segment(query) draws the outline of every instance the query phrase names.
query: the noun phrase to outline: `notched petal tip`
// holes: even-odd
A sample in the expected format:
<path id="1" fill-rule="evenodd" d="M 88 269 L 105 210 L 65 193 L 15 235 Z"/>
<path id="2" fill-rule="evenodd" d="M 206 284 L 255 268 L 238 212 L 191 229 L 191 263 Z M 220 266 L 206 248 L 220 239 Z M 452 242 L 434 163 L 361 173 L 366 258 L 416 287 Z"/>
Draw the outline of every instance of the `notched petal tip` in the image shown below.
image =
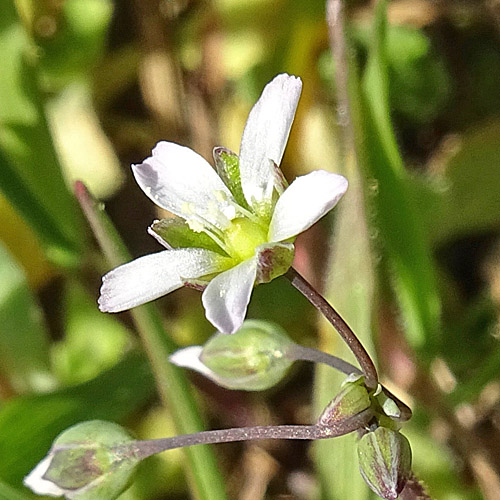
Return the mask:
<path id="1" fill-rule="evenodd" d="M 250 112 L 243 134 L 240 149 L 240 167 L 243 192 L 248 203 L 252 206 L 261 202 L 269 201 L 270 192 L 266 189 L 272 179 L 273 171 L 269 167 L 269 159 L 279 165 L 283 155 L 293 121 L 300 96 L 302 85 L 300 78 L 281 73 L 265 86 L 261 96 Z"/>
<path id="2" fill-rule="evenodd" d="M 110 293 L 108 285 L 108 277 L 109 273 L 102 277 L 102 282 L 100 290 L 100 295 L 97 301 L 99 310 L 102 312 L 116 312 L 110 308 L 109 301 L 109 295 Z"/>
<path id="3" fill-rule="evenodd" d="M 276 87 L 277 88 L 284 92 L 301 92 L 302 88 L 302 81 L 300 77 L 286 73 L 283 73 L 276 76 L 272 81 L 267 84 L 265 88 L 272 89 Z"/>

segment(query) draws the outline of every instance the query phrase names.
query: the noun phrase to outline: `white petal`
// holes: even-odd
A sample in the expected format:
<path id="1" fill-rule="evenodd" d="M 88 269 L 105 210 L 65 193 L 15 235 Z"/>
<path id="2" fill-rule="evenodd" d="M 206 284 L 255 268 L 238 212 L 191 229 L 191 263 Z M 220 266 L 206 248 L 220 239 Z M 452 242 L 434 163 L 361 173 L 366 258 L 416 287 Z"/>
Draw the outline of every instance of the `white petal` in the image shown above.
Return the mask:
<path id="1" fill-rule="evenodd" d="M 278 166 L 281 161 L 300 96 L 302 85 L 300 78 L 284 74 L 280 74 L 266 86 L 260 98 L 250 112 L 243 134 L 240 149 L 240 168 L 242 188 L 247 201 L 252 205 L 252 200 L 261 201 L 271 194 L 267 188 L 273 177 L 272 165 L 269 160 L 274 161 Z"/>
<path id="2" fill-rule="evenodd" d="M 215 374 L 205 365 L 201 362 L 199 358 L 202 352 L 203 346 L 191 346 L 177 351 L 169 357 L 169 361 L 177 366 L 191 369 L 200 373 L 208 378 L 213 379 Z"/>
<path id="3" fill-rule="evenodd" d="M 220 226 L 218 212 L 222 213 L 230 218 L 234 211 L 232 207 L 226 200 L 232 200 L 232 196 L 227 188 L 215 171 L 206 160 L 189 148 L 170 142 L 159 142 L 153 150 L 152 155 L 141 164 L 131 166 L 136 180 L 147 196 L 159 206 L 185 219 L 192 213 L 201 215 L 211 223 Z"/>
<path id="4" fill-rule="evenodd" d="M 43 479 L 44 474 L 46 473 L 53 457 L 50 453 L 24 478 L 23 483 L 26 487 L 30 488 L 33 492 L 39 495 L 46 495 L 55 497 L 59 497 L 64 495 L 66 491 L 60 488 L 51 481 Z"/>
<path id="5" fill-rule="evenodd" d="M 169 250 L 144 256 L 118 267 L 104 276 L 99 301 L 99 308 L 104 312 L 119 312 L 146 303 L 181 287 L 186 280 L 198 278 L 215 272 L 219 272 L 227 268 L 231 260 L 208 250 L 194 248 Z"/>
<path id="6" fill-rule="evenodd" d="M 209 284 L 203 293 L 202 299 L 206 312 L 207 319 L 222 333 L 233 333 L 240 328 L 245 317 L 247 308 L 255 281 L 257 264 L 256 260 L 252 258 L 245 261 L 215 277 Z"/>
<path id="7" fill-rule="evenodd" d="M 268 237 L 270 241 L 283 241 L 305 231 L 335 206 L 346 191 L 349 183 L 343 176 L 324 171 L 318 170 L 295 179 L 289 187 L 277 201 L 271 222 Z"/>

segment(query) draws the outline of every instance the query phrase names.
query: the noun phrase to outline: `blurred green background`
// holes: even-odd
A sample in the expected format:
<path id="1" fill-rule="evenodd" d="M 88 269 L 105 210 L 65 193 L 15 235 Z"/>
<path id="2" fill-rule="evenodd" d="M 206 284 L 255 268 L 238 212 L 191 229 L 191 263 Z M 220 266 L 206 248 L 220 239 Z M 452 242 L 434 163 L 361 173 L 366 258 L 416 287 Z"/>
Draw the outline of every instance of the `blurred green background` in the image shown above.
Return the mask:
<path id="1" fill-rule="evenodd" d="M 346 68 L 331 54 L 322 0 L 0 0 L 0 409 L 0 499 L 13 500 L 35 498 L 22 484 L 22 479 L 45 454 L 58 433 L 76 422 L 97 418 L 119 422 L 144 439 L 178 434 L 170 406 L 161 403 L 147 356 L 130 314 L 104 315 L 96 307 L 101 276 L 114 265 L 102 255 L 73 194 L 73 182 L 81 179 L 105 209 L 134 257 L 161 249 L 145 231 L 158 212 L 135 184 L 128 166 L 147 157 L 155 143 L 162 139 L 186 144 L 210 160 L 213 146 L 223 145 L 237 152 L 247 114 L 266 83 L 283 71 L 302 77 L 303 92 L 282 167 L 289 180 L 320 167 L 349 177 L 350 191 L 335 211 L 298 239 L 295 265 L 340 310 L 376 359 L 384 382 L 414 409 L 414 419 L 403 429 L 413 447 L 414 469 L 433 497 L 445 500 L 498 499 L 500 488 L 500 351 L 499 347 L 500 267 L 500 8 L 498 2 L 445 0 L 346 1 L 347 87 L 342 83 Z M 373 498 L 358 473 L 353 436 L 307 446 L 303 441 L 221 445 L 213 449 L 230 498 L 365 500 Z M 189 376 L 207 428 L 312 422 L 338 390 L 341 378 L 327 370 L 298 363 L 285 381 L 272 390 L 255 394 L 225 391 L 196 376 Z M 351 359 L 331 328 L 318 319 L 304 299 L 283 278 L 255 289 L 248 316 L 281 323 L 295 341 Z M 184 474 L 186 458 L 182 451 L 170 451 L 148 461 L 121 500 L 194 499 Z M 162 320 L 156 326 L 170 346 L 200 343 L 212 334 L 197 291 L 181 290 L 157 301 Z M 350 96 L 350 114 L 338 93 Z"/>

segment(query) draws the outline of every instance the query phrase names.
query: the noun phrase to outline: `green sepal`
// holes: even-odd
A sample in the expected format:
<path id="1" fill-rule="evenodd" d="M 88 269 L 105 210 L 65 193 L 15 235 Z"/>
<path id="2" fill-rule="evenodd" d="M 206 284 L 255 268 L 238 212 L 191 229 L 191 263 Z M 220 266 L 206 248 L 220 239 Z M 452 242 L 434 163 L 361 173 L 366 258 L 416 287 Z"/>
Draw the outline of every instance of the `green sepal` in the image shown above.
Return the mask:
<path id="1" fill-rule="evenodd" d="M 393 420 L 398 421 L 401 419 L 402 414 L 401 410 L 393 399 L 389 397 L 382 391 L 375 396 L 374 396 L 381 408 L 383 412 L 383 414 Z"/>
<path id="2" fill-rule="evenodd" d="M 97 480 L 112 467 L 112 458 L 108 450 L 103 450 L 92 446 L 87 448 L 84 445 L 58 450 L 54 455 L 49 468 L 43 478 L 52 482 L 62 489 L 75 490 L 82 488 Z"/>
<path id="3" fill-rule="evenodd" d="M 375 493 L 384 499 L 391 500 L 397 499 L 411 475 L 411 448 L 407 438 L 398 432 L 384 427 L 380 427 L 365 434 L 358 443 L 358 455 L 360 472 L 366 482 Z"/>
<path id="4" fill-rule="evenodd" d="M 172 249 L 179 248 L 202 248 L 208 250 L 227 256 L 223 249 L 205 233 L 193 231 L 183 219 L 175 217 L 173 218 L 163 219 L 154 221 L 148 231 L 165 246 Z"/>
<path id="5" fill-rule="evenodd" d="M 120 426 L 110 422 L 94 420 L 77 424 L 64 431 L 56 438 L 49 454 L 50 464 L 43 476 L 44 480 L 52 482 L 65 492 L 65 498 L 80 500 L 89 500 L 99 498 L 115 499 L 127 488 L 130 483 L 132 476 L 139 461 L 131 450 L 125 446 L 133 441 L 130 435 Z"/>
<path id="6" fill-rule="evenodd" d="M 216 147 L 213 151 L 213 155 L 217 173 L 226 185 L 236 201 L 239 205 L 249 210 L 250 208 L 247 203 L 242 189 L 238 155 L 228 149 L 221 147 Z"/>
<path id="7" fill-rule="evenodd" d="M 269 282 L 278 277 L 286 273 L 292 264 L 294 256 L 294 247 L 293 243 L 270 243 L 261 245 L 257 249 L 257 265 L 256 284 Z"/>
<path id="8" fill-rule="evenodd" d="M 364 378 L 359 381 L 353 382 L 346 382 L 340 392 L 329 404 L 322 413 L 318 420 L 318 425 L 336 425 L 346 420 L 351 418 L 368 409 L 371 405 L 371 401 L 369 393 L 363 382 Z"/>
<path id="9" fill-rule="evenodd" d="M 212 371 L 214 375 L 213 379 L 220 385 L 227 388 L 251 391 L 264 390 L 273 386 L 282 379 L 293 362 L 286 357 L 286 351 L 291 342 L 286 333 L 281 327 L 268 321 L 248 320 L 243 325 L 236 333 L 229 335 L 218 333 L 209 339 L 203 347 L 199 360 Z"/>

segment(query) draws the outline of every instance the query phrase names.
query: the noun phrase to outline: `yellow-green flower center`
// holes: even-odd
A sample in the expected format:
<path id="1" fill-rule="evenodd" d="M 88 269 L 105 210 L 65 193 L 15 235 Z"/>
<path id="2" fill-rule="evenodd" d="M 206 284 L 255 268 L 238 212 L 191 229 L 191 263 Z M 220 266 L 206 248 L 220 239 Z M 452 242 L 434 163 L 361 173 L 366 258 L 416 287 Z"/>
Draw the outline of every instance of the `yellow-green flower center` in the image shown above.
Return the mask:
<path id="1" fill-rule="evenodd" d="M 267 231 L 261 226 L 246 218 L 237 218 L 232 220 L 229 227 L 224 230 L 225 241 L 232 257 L 236 258 L 242 261 L 251 258 L 255 253 L 256 247 L 267 242 Z"/>

